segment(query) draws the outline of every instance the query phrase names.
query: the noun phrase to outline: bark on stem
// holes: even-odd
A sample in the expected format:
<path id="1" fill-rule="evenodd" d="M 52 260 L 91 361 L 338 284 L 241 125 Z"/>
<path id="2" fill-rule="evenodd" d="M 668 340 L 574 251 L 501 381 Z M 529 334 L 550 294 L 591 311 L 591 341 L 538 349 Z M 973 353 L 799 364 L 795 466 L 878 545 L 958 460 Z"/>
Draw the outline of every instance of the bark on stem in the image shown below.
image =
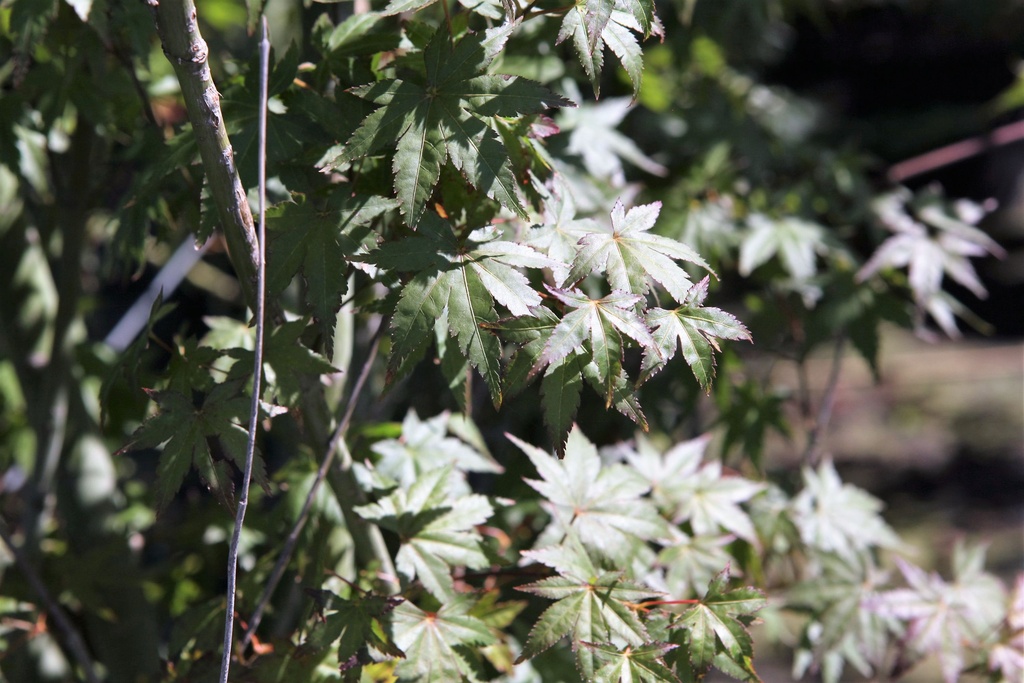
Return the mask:
<path id="1" fill-rule="evenodd" d="M 203 165 L 229 250 L 229 255 L 240 281 L 247 303 L 255 309 L 257 288 L 256 281 L 260 254 L 253 217 L 236 166 L 220 108 L 220 96 L 213 82 L 208 61 L 208 48 L 199 30 L 194 0 L 147 0 L 155 14 L 158 32 L 165 54 L 174 68 L 198 144 Z M 328 480 L 342 509 L 355 547 L 357 560 L 365 565 L 375 561 L 386 576 L 393 577 L 397 574 L 380 530 L 354 514 L 353 508 L 366 500 L 356 481 L 349 456 L 342 467 L 335 466 L 330 472 Z M 326 449 L 348 449 L 343 442 L 335 445 L 332 436 L 331 417 L 318 381 L 304 376 L 301 404 L 301 416 L 307 442 L 316 453 L 324 453 Z M 283 320 L 280 304 L 272 299 L 266 301 L 265 320 Z"/>
<path id="2" fill-rule="evenodd" d="M 229 140 L 220 107 L 220 95 L 214 84 L 208 61 L 208 47 L 199 30 L 194 0 L 147 0 L 155 12 L 157 29 L 165 55 L 171 63 L 177 77 L 197 142 L 204 170 L 217 210 L 220 223 L 247 301 L 252 303 L 255 299 L 258 248 L 252 214 L 235 163 L 233 150 Z"/>

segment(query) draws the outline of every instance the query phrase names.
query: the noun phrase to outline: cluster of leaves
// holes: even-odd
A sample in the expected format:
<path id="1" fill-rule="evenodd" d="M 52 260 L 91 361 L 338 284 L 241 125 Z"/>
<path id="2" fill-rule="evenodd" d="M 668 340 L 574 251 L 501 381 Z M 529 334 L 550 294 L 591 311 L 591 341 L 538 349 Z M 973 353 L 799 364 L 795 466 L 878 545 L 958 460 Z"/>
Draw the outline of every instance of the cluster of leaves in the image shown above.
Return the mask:
<path id="1" fill-rule="evenodd" d="M 679 443 L 662 452 L 644 437 L 598 450 L 576 427 L 570 432 L 562 459 L 509 435 L 537 471 L 525 481 L 540 497 L 488 498 L 471 492 L 465 481 L 469 473 L 496 470 L 490 455 L 448 433 L 448 414 L 424 422 L 411 412 L 403 423 L 403 438 L 379 441 L 362 467 L 364 487 L 379 500 L 356 511 L 397 536 L 402 602 L 351 588 L 321 607 L 325 620 L 307 636 L 325 662 L 337 662 L 353 681 L 363 665 L 410 681 L 501 680 L 516 666 L 515 680 L 553 680 L 565 663 L 539 655 L 568 638 L 575 667 L 584 680 L 672 682 L 701 679 L 712 666 L 739 680 L 757 681 L 750 625 L 788 610 L 803 618 L 793 675 L 818 670 L 826 681 L 838 681 L 847 663 L 866 676 L 895 672 L 925 657 L 939 657 L 945 681 L 956 681 L 964 671 L 989 670 L 995 680 L 1012 680 L 1019 643 L 1019 594 L 1009 598 L 999 581 L 983 570 L 984 549 L 960 545 L 955 553 L 952 584 L 897 557 L 903 587 L 878 564 L 880 553 L 901 551 L 900 541 L 880 516 L 880 502 L 862 490 L 841 481 L 830 461 L 804 471 L 803 487 L 791 497 L 772 485 L 725 471 L 717 460 L 707 460 L 708 437 Z M 525 638 L 512 626 L 515 615 L 535 613 L 514 591 L 521 591 L 552 602 L 539 613 Z M 741 583 L 755 576 L 765 585 L 789 585 L 770 606 L 761 591 Z M 529 546 L 489 543 L 479 531 L 486 529 L 490 538 L 528 536 Z M 538 504 L 543 516 L 530 520 L 522 513 Z"/>
<path id="2" fill-rule="evenodd" d="M 724 340 L 758 340 L 762 348 L 802 360 L 819 344 L 846 336 L 874 368 L 882 320 L 923 327 L 926 312 L 951 336 L 958 307 L 942 290 L 944 276 L 983 295 L 969 258 L 1001 251 L 977 229 L 978 207 L 900 191 L 875 201 L 857 164 L 799 140 L 801 102 L 755 83 L 728 64 L 723 45 L 696 27 L 671 36 L 649 0 L 554 2 L 393 0 L 377 10 L 347 16 L 307 6 L 309 41 L 278 54 L 270 75 L 268 277 L 272 313 L 265 342 L 255 517 L 242 533 L 241 615 L 251 614 L 287 527 L 296 530 L 299 551 L 287 565 L 301 589 L 269 595 L 277 636 L 255 635 L 246 675 L 265 680 L 426 681 L 486 680 L 695 681 L 714 668 L 740 680 L 757 680 L 751 626 L 784 610 L 802 614 L 794 672 L 837 682 L 847 664 L 866 676 L 898 674 L 924 657 L 938 656 L 947 681 L 968 670 L 1011 681 L 1022 669 L 1022 583 L 1010 595 L 984 570 L 982 550 L 964 546 L 955 557 L 952 583 L 890 555 L 902 549 L 875 498 L 841 481 L 830 462 L 806 469 L 795 493 L 727 468 L 707 452 L 710 436 L 659 448 L 690 419 L 693 396 L 712 391 Z M 143 7 L 78 1 L 0 3 L 0 125 L 13 134 L 0 138 L 0 272 L 10 294 L 0 301 L 0 374 L 1 512 L 19 516 L 28 557 L 43 564 L 56 596 L 73 595 L 96 655 L 113 679 L 144 676 L 201 679 L 221 643 L 220 553 L 229 523 L 201 491 L 231 509 L 245 446 L 254 335 L 243 310 L 157 331 L 170 310 L 158 301 L 144 334 L 119 360 L 87 339 L 81 287 L 108 277 L 92 252 L 138 256 L 154 251 L 150 237 L 206 240 L 216 229 L 215 197 L 176 99 L 160 89 L 173 77 Z M 757 470 L 768 429 L 786 430 L 781 397 L 736 371 L 740 355 L 725 348 L 731 371 L 715 396 L 724 454 L 739 445 Z M 258 75 L 254 63 L 213 64 L 243 185 L 255 183 Z M 539 390 L 539 415 L 502 424 L 520 453 L 496 459 L 469 416 Z M 55 639 L 36 628 L 10 659 L 12 681 L 62 661 Z M 656 435 L 599 449 L 582 432 L 599 431 L 602 404 Z M 4 583 L 3 623 L 24 624 L 44 600 L 21 579 Z M 462 413 L 388 424 L 389 411 L 417 400 L 457 405 Z M 326 452 L 343 462 L 327 474 L 330 489 L 311 497 L 308 526 L 295 526 Z M 857 253 L 850 233 L 879 223 L 894 233 L 871 255 Z M 386 367 L 376 368 L 368 321 L 385 331 Z M 749 307 L 747 323 L 711 303 L 741 296 Z M 625 127 L 643 115 L 661 149 Z M 385 400 L 359 404 L 357 388 L 365 378 Z M 210 2 L 210 20 L 231 24 L 227 3 Z M 537 447 L 533 421 L 545 424 L 551 449 Z M 623 69 L 618 81 L 603 61 L 609 49 Z M 598 399 L 597 409 L 582 413 L 586 385 Z M 169 639 L 157 631 L 161 616 L 175 620 Z M 652 176 L 647 188 L 628 181 L 637 170 Z M 347 408 L 362 414 L 347 437 Z M 251 29 L 263 3 L 247 2 Z M 367 356 L 365 376 L 355 381 L 359 353 Z M 663 38 L 645 57 L 639 40 Z M 689 23 L 695 4 L 684 1 L 679 13 Z"/>

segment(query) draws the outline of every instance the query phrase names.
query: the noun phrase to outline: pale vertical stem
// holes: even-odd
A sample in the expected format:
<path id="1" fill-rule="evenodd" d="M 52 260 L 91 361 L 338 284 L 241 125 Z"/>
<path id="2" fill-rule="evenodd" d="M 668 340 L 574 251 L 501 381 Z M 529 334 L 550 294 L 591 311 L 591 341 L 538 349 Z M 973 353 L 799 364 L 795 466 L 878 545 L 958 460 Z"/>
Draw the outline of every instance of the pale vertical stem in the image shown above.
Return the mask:
<path id="1" fill-rule="evenodd" d="M 229 255 L 239 278 L 247 302 L 255 309 L 256 275 L 261 258 L 253 220 L 234 160 L 220 108 L 220 97 L 213 83 L 207 59 L 207 46 L 199 32 L 194 0 L 146 0 L 155 11 L 158 31 L 166 55 L 171 62 L 179 81 L 223 231 L 229 247 Z M 342 508 L 360 562 L 377 561 L 384 569 L 393 565 L 379 529 L 358 517 L 352 509 L 363 497 L 351 469 L 334 469 L 328 479 Z M 331 420 L 321 386 L 316 380 L 304 377 L 301 401 L 306 440 L 316 453 L 331 446 Z M 265 318 L 283 319 L 283 311 L 274 299 L 265 302 Z"/>
<path id="2" fill-rule="evenodd" d="M 263 591 L 249 620 L 243 643 L 248 645 L 260 624 L 267 604 L 280 581 L 291 558 L 300 535 L 307 521 L 318 491 L 329 472 L 335 457 L 340 452 L 342 456 L 344 469 L 351 470 L 351 458 L 344 440 L 345 433 L 353 415 L 355 407 L 377 355 L 381 335 L 385 327 L 383 320 L 375 336 L 366 360 L 350 394 L 346 410 L 332 437 L 330 445 L 307 495 L 302 508 L 280 552 L 275 565 L 264 587 Z M 389 583 L 392 588 L 397 588 L 397 574 L 390 562 L 384 563 L 383 558 L 391 559 L 380 535 L 372 535 L 368 537 L 372 544 L 378 560 L 382 562 L 381 571 L 391 577 Z"/>
<path id="3" fill-rule="evenodd" d="M 267 21 L 264 16 L 262 24 L 262 38 L 260 42 L 260 98 L 258 108 L 258 178 L 259 212 L 257 228 L 257 258 L 255 310 L 256 337 L 254 344 L 254 362 L 246 457 L 240 493 L 238 499 L 235 524 L 229 549 L 227 584 L 227 605 L 225 619 L 224 638 L 220 678 L 221 683 L 227 683 L 231 660 L 238 562 L 238 551 L 248 500 L 254 458 L 256 434 L 259 420 L 263 353 L 265 305 L 265 265 L 266 165 L 267 117 L 270 43 Z"/>

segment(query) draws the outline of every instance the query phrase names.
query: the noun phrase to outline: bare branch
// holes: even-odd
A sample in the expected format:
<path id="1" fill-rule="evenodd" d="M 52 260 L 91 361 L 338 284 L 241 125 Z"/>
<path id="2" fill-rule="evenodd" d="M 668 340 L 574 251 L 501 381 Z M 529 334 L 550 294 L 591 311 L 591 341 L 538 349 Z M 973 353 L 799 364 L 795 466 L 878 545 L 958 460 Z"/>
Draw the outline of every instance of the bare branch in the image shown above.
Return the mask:
<path id="1" fill-rule="evenodd" d="M 270 41 L 267 21 L 264 16 L 262 24 L 262 38 L 260 42 L 260 97 L 258 109 L 258 177 L 259 215 L 257 241 L 258 254 L 256 278 L 254 362 L 246 457 L 234 528 L 229 549 L 227 584 L 227 605 L 225 617 L 224 637 L 220 677 L 221 683 L 227 683 L 231 661 L 238 563 L 238 551 L 248 500 L 254 457 L 256 434 L 259 419 L 264 335 L 266 262 L 265 255 L 266 183 L 266 145 Z"/>
<path id="2" fill-rule="evenodd" d="M 253 302 L 255 295 L 258 245 L 251 211 L 235 165 L 233 150 L 228 137 L 220 106 L 220 95 L 214 84 L 208 61 L 208 47 L 199 30 L 194 0 L 147 0 L 156 13 L 157 28 L 165 55 L 171 63 L 177 76 L 199 149 L 204 169 L 217 209 L 220 222 L 247 301 Z"/>
<path id="3" fill-rule="evenodd" d="M 266 583 L 263 591 L 249 620 L 243 643 L 246 647 L 251 641 L 262 619 L 266 607 L 273 593 L 276 589 L 292 556 L 299 537 L 307 521 L 317 493 L 328 473 L 336 455 L 344 444 L 344 436 L 350 423 L 358 400 L 379 350 L 380 339 L 386 323 L 382 321 L 380 327 L 374 337 L 370 350 L 348 400 L 345 413 L 334 432 L 328 451 L 322 461 L 299 514 L 280 552 L 275 565 Z M 393 568 L 384 567 L 385 571 L 395 575 Z"/>
<path id="4" fill-rule="evenodd" d="M 89 683 L 99 683 L 99 679 L 94 669 L 93 664 L 81 636 L 60 606 L 49 593 L 42 579 L 9 534 L 4 522 L 0 519 L 0 536 L 14 559 L 17 566 L 42 602 L 46 612 L 56 625 L 58 638 L 71 660 L 75 661 L 82 670 L 85 678 Z"/>
<path id="5" fill-rule="evenodd" d="M 815 467 L 819 464 L 821 451 L 820 442 L 825 431 L 830 421 L 841 371 L 843 355 L 845 348 L 846 336 L 844 332 L 840 331 L 836 339 L 832 362 L 829 377 L 820 403 L 815 421 L 808 433 L 808 440 L 803 456 L 803 462 Z"/>

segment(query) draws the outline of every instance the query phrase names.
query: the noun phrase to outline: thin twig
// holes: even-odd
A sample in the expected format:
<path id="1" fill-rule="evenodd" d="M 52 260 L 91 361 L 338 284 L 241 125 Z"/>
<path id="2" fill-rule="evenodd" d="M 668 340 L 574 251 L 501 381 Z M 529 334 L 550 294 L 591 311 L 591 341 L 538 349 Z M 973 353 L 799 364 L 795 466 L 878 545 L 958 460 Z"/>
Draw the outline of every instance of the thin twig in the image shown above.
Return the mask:
<path id="1" fill-rule="evenodd" d="M 175 70 L 198 145 L 211 195 L 215 201 L 228 247 L 228 255 L 237 274 L 247 303 L 255 311 L 256 274 L 259 250 L 251 211 L 234 162 L 234 156 L 219 103 L 220 97 L 213 82 L 208 59 L 208 48 L 199 30 L 194 0 L 145 0 L 155 11 L 158 31 L 164 51 Z M 352 471 L 336 469 L 329 474 L 329 482 L 343 511 L 360 562 L 376 561 L 385 569 L 394 563 L 379 528 L 366 522 L 352 511 L 352 507 L 359 504 L 360 491 Z M 328 442 L 330 416 L 319 379 L 301 375 L 302 394 L 300 400 L 306 443 L 317 452 Z M 283 321 L 285 317 L 279 302 L 272 298 L 264 302 L 266 319 Z"/>
<path id="2" fill-rule="evenodd" d="M 953 164 L 981 154 L 994 148 L 1010 144 L 1024 139 L 1024 121 L 1019 121 L 999 127 L 987 133 L 956 142 L 895 164 L 889 168 L 887 175 L 890 180 L 897 183 Z"/>
<path id="3" fill-rule="evenodd" d="M 82 670 L 86 680 L 90 683 L 100 683 L 82 638 L 61 607 L 51 596 L 42 579 L 9 534 L 5 523 L 0 519 L 0 536 L 14 559 L 16 564 L 41 601 L 47 613 L 53 620 L 65 649 Z"/>
<path id="4" fill-rule="evenodd" d="M 841 331 L 837 337 L 829 376 L 821 402 L 819 406 L 817 417 L 808 434 L 808 440 L 803 459 L 806 464 L 816 467 L 819 461 L 819 443 L 830 421 L 838 386 L 845 347 L 846 337 L 845 333 Z"/>
<path id="5" fill-rule="evenodd" d="M 259 213 L 257 227 L 257 243 L 258 253 L 256 279 L 255 316 L 256 331 L 251 405 L 250 409 L 246 458 L 233 533 L 229 550 L 227 584 L 227 605 L 225 619 L 224 640 L 220 676 L 221 683 L 227 683 L 230 666 L 232 647 L 239 543 L 247 506 L 255 449 L 256 432 L 259 419 L 264 332 L 265 280 L 266 156 L 269 61 L 270 44 L 268 23 L 264 16 L 262 24 L 262 38 L 260 42 L 260 98 L 258 114 L 258 175 Z"/>
<path id="6" fill-rule="evenodd" d="M 359 397 L 368 378 L 379 349 L 380 340 L 387 321 L 383 320 L 375 335 L 367 358 L 353 387 L 347 403 L 346 410 L 331 438 L 330 444 L 307 494 L 304 504 L 279 554 L 278 558 L 248 623 L 243 642 L 243 647 L 248 646 L 261 622 L 266 607 L 273 593 L 276 589 L 292 556 L 299 537 L 307 521 L 317 494 L 339 450 L 352 417 Z"/>

